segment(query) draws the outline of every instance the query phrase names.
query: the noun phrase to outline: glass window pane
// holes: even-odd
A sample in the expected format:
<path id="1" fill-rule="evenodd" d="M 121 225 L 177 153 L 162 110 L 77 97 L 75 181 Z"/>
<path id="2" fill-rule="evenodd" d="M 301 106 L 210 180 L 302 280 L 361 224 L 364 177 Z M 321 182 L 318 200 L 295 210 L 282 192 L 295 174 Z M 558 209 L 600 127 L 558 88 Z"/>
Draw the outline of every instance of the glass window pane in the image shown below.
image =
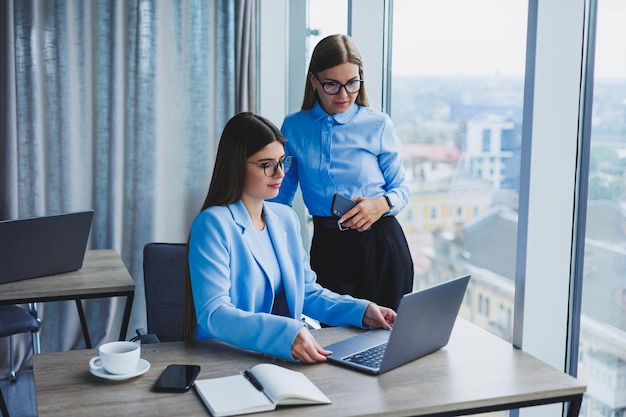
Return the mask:
<path id="1" fill-rule="evenodd" d="M 391 115 L 403 144 L 404 160 L 412 191 L 411 201 L 398 217 L 407 235 L 415 264 L 415 290 L 468 272 L 473 275 L 467 299 L 460 314 L 506 340 L 511 340 L 515 269 L 523 96 L 528 0 L 395 0 L 393 13 L 392 80 Z"/>
<path id="2" fill-rule="evenodd" d="M 327 36 L 338 33 L 347 34 L 348 18 L 348 0 L 308 0 L 306 16 L 307 21 L 308 35 L 306 41 L 306 70 L 308 70 L 309 61 L 314 48 L 320 40 Z M 307 247 L 309 247 L 313 233 L 313 226 L 312 217 L 308 215 L 308 211 L 301 204 L 302 210 L 301 216 L 306 217 L 305 228 L 303 235 L 303 239 Z M 303 89 L 297 91 L 296 95 L 300 104 L 302 99 Z M 297 206 L 301 200 L 301 196 L 299 191 L 294 206 Z"/>
<path id="3" fill-rule="evenodd" d="M 338 33 L 347 34 L 347 24 L 348 20 L 347 16 L 348 6 L 347 0 L 309 0 L 307 17 L 308 21 L 309 34 L 307 45 L 308 50 L 307 57 L 310 57 L 314 48 L 321 39 L 327 36 Z"/>
<path id="4" fill-rule="evenodd" d="M 621 0 L 604 0 L 598 3 L 591 140 L 583 282 L 578 374 L 588 385 L 580 416 L 622 416 L 626 408 L 626 188 L 626 53 L 621 41 L 626 38 L 626 4 Z"/>

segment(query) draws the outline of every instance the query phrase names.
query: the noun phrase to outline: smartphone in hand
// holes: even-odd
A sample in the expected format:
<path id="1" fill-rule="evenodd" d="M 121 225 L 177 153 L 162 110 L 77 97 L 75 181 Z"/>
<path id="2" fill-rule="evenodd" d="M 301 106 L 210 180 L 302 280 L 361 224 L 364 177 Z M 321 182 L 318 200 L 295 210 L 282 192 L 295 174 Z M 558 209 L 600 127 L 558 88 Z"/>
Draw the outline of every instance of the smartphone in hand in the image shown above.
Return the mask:
<path id="1" fill-rule="evenodd" d="M 354 207 L 358 203 L 344 196 L 339 194 L 335 194 L 333 198 L 331 210 L 332 215 L 337 217 L 341 217 L 348 211 Z"/>
<path id="2" fill-rule="evenodd" d="M 173 364 L 167 366 L 153 386 L 153 391 L 158 392 L 172 392 L 179 393 L 188 391 L 193 384 L 200 371 L 200 365 L 187 365 Z"/>

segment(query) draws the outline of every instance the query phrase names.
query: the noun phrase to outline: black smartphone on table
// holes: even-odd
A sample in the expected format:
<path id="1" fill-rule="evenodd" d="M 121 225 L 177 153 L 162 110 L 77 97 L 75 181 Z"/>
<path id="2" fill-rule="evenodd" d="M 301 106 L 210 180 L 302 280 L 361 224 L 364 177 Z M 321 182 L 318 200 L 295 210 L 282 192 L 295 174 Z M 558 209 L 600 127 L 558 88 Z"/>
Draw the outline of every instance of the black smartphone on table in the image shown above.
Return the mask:
<path id="1" fill-rule="evenodd" d="M 200 365 L 192 365 L 172 364 L 167 366 L 153 386 L 153 390 L 156 392 L 187 392 L 193 384 L 200 371 Z"/>
<path id="2" fill-rule="evenodd" d="M 358 203 L 340 194 L 335 194 L 332 201 L 331 212 L 333 216 L 340 217 L 355 206 Z"/>

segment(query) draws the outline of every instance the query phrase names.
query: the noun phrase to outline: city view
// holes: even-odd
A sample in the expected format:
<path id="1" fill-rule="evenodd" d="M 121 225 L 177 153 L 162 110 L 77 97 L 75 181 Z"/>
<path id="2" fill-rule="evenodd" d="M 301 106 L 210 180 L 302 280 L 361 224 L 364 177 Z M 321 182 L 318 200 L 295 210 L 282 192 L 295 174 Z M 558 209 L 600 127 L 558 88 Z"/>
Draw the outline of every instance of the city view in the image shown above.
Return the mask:
<path id="1" fill-rule="evenodd" d="M 518 196 L 519 190 L 523 87 L 523 80 L 514 78 L 446 77 L 401 77 L 394 79 L 392 115 L 398 134 L 404 145 L 404 160 L 412 191 L 411 201 L 399 217 L 407 234 L 415 264 L 415 289 L 421 288 L 467 272 L 472 273 L 472 280 L 462 311 L 464 317 L 508 341 L 512 339 Z M 581 416 L 621 416 L 626 405 L 626 253 L 626 221 L 624 216 L 626 160 L 626 80 L 604 79 L 595 82 L 589 181 L 583 305 L 578 374 L 589 384 Z"/>
<path id="2" fill-rule="evenodd" d="M 419 289 L 468 272 L 473 274 L 462 315 L 509 342 L 512 336 L 518 196 L 519 191 L 523 85 L 523 79 L 513 78 L 449 77 L 395 77 L 391 113 L 399 136 L 403 142 L 403 157 L 412 192 L 410 203 L 399 216 L 407 235 L 415 264 L 415 288 Z"/>

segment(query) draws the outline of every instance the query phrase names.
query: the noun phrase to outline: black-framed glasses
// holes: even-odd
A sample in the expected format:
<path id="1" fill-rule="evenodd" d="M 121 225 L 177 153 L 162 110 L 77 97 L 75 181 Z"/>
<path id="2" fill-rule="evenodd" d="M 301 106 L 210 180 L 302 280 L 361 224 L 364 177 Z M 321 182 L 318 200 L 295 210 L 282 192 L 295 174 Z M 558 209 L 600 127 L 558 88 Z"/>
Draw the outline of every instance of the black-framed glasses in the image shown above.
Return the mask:
<path id="1" fill-rule="evenodd" d="M 335 81 L 327 82 L 322 82 L 316 74 L 313 74 L 318 81 L 322 86 L 326 94 L 331 95 L 335 95 L 339 93 L 342 87 L 345 89 L 348 94 L 355 94 L 360 91 L 363 80 L 357 79 L 351 80 L 344 84 Z"/>
<path id="2" fill-rule="evenodd" d="M 279 161 L 271 160 L 259 162 L 246 161 L 247 163 L 256 165 L 264 169 L 264 175 L 268 177 L 273 177 L 276 173 L 279 166 L 285 174 L 288 172 L 291 166 L 292 162 L 292 156 L 287 156 Z"/>

